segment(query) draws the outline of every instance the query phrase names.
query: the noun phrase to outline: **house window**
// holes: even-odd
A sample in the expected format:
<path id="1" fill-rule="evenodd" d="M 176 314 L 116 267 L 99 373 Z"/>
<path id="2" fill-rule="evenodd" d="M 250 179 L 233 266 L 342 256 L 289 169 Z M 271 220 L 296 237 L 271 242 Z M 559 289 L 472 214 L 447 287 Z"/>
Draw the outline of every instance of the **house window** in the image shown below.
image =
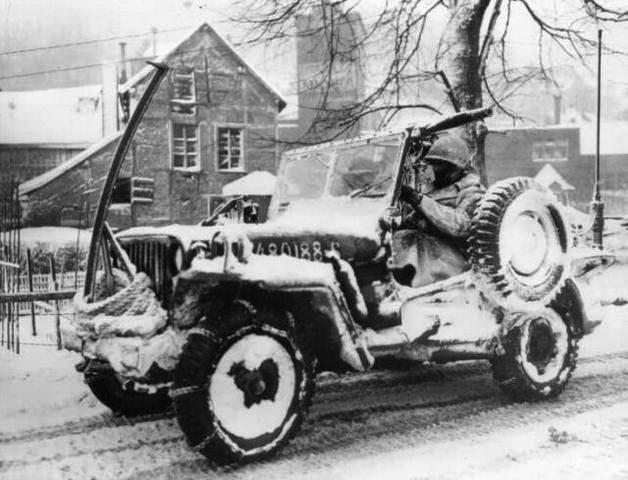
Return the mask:
<path id="1" fill-rule="evenodd" d="M 193 71 L 188 73 L 174 72 L 173 77 L 173 93 L 171 101 L 171 110 L 173 113 L 184 114 L 195 114 L 196 94 L 194 73 Z"/>
<path id="2" fill-rule="evenodd" d="M 243 151 L 242 146 L 243 132 L 242 128 L 230 127 L 219 127 L 217 130 L 217 148 L 218 170 L 243 170 Z"/>
<path id="3" fill-rule="evenodd" d="M 539 141 L 533 143 L 532 158 L 533 162 L 564 162 L 568 161 L 568 140 L 549 140 L 547 141 Z"/>
<path id="4" fill-rule="evenodd" d="M 129 204 L 131 201 L 131 179 L 128 177 L 120 177 L 116 179 L 111 199 L 111 204 Z"/>
<path id="5" fill-rule="evenodd" d="M 198 127 L 195 125 L 172 123 L 172 166 L 176 169 L 200 170 L 200 165 L 198 158 Z"/>

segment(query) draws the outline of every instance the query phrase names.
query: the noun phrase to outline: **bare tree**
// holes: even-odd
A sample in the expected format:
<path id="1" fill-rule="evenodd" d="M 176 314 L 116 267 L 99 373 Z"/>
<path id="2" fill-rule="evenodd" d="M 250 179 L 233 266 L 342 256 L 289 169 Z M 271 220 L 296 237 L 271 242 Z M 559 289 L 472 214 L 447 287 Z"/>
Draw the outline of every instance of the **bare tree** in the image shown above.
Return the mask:
<path id="1" fill-rule="evenodd" d="M 605 1 L 585 0 L 569 2 L 569 9 L 554 18 L 546 12 L 548 3 L 540 0 L 383 0 L 374 15 L 361 19 L 354 13 L 364 0 L 239 0 L 247 13 L 238 12 L 237 19 L 251 27 L 247 42 L 272 41 L 296 36 L 297 42 L 310 39 L 325 58 L 309 86 L 321 93 L 310 127 L 301 139 L 323 140 L 345 135 L 366 119 L 376 117 L 382 126 L 404 109 L 419 108 L 439 112 L 446 108 L 444 98 L 453 110 L 476 108 L 488 102 L 495 105 L 503 114 L 516 117 L 517 113 L 508 108 L 506 100 L 532 78 L 555 82 L 553 69 L 547 65 L 545 54 L 548 44 L 555 45 L 564 56 L 584 62 L 596 45 L 594 38 L 596 26 L 628 21 L 628 11 L 612 8 Z M 509 61 L 509 41 L 517 34 L 512 27 L 513 21 L 525 18 L 536 31 L 537 65 L 514 68 Z M 373 76 L 367 73 L 368 80 L 357 98 L 342 102 L 334 101 L 334 91 L 343 77 L 338 75 L 349 63 L 378 74 Z M 484 141 L 486 127 L 482 125 L 465 130 L 465 138 L 475 153 L 474 162 L 480 172 L 484 173 Z M 434 26 L 440 27 L 436 48 L 430 50 L 425 31 Z M 432 89 L 418 96 L 409 92 L 412 85 L 433 85 L 437 81 L 440 91 Z M 311 17 L 315 10 L 319 19 L 307 28 L 295 28 L 304 17 Z M 607 52 L 624 53 L 608 47 Z"/>

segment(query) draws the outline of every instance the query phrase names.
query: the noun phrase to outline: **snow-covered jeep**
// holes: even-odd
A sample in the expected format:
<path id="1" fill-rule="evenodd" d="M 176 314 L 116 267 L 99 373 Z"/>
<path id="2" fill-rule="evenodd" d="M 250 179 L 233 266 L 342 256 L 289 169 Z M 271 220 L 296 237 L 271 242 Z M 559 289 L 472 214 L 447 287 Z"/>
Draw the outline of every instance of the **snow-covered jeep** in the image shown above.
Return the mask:
<path id="1" fill-rule="evenodd" d="M 190 445 L 211 459 L 228 462 L 258 459 L 276 452 L 298 431 L 313 398 L 316 371 L 363 371 L 374 367 L 378 358 L 387 356 L 427 363 L 487 358 L 501 387 L 516 400 L 538 400 L 560 394 L 576 365 L 578 341 L 590 324 L 570 265 L 571 230 L 552 194 L 527 178 L 508 179 L 491 186 L 476 210 L 468 243 L 468 272 L 417 288 L 395 274 L 417 245 L 398 239 L 408 232 L 381 229 L 379 219 L 384 211 L 397 203 L 398 190 L 409 174 L 411 155 L 426 151 L 439 132 L 488 115 L 487 109 L 459 114 L 435 124 L 290 151 L 283 155 L 269 221 L 262 224 L 224 224 L 133 228 L 115 235 L 105 234 L 101 271 L 87 297 L 77 297 L 78 321 L 64 336 L 69 347 L 80 348 L 86 360 L 80 367 L 94 394 L 113 410 L 127 415 L 166 409 L 172 400 L 177 419 Z M 106 258 L 110 252 L 114 259 L 109 266 Z"/>

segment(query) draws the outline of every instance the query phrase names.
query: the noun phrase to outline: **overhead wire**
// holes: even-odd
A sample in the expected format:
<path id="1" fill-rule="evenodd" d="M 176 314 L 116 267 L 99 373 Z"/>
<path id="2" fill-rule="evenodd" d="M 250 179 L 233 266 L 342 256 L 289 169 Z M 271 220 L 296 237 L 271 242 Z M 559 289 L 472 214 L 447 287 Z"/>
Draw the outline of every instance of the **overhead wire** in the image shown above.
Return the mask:
<path id="1" fill-rule="evenodd" d="M 189 30 L 195 26 L 184 26 L 186 27 L 181 27 L 163 30 L 151 31 L 140 33 L 131 34 L 95 39 L 49 45 L 43 45 L 35 47 L 31 47 L 12 50 L 0 51 L 0 55 L 8 55 L 46 50 L 69 47 L 87 45 L 125 39 L 141 37 L 151 35 L 155 33 L 161 34 L 184 30 Z"/>

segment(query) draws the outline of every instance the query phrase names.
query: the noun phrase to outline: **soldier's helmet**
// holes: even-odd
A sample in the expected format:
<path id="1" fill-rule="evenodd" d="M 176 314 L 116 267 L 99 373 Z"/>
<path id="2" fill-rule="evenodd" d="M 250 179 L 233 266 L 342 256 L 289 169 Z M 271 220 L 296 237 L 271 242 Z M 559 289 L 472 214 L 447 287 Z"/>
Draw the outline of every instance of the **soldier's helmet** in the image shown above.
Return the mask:
<path id="1" fill-rule="evenodd" d="M 470 160 L 470 152 L 465 142 L 460 138 L 454 135 L 448 134 L 439 137 L 433 144 L 424 158 L 425 161 L 436 160 L 446 162 L 451 164 L 461 169 L 466 168 Z"/>

